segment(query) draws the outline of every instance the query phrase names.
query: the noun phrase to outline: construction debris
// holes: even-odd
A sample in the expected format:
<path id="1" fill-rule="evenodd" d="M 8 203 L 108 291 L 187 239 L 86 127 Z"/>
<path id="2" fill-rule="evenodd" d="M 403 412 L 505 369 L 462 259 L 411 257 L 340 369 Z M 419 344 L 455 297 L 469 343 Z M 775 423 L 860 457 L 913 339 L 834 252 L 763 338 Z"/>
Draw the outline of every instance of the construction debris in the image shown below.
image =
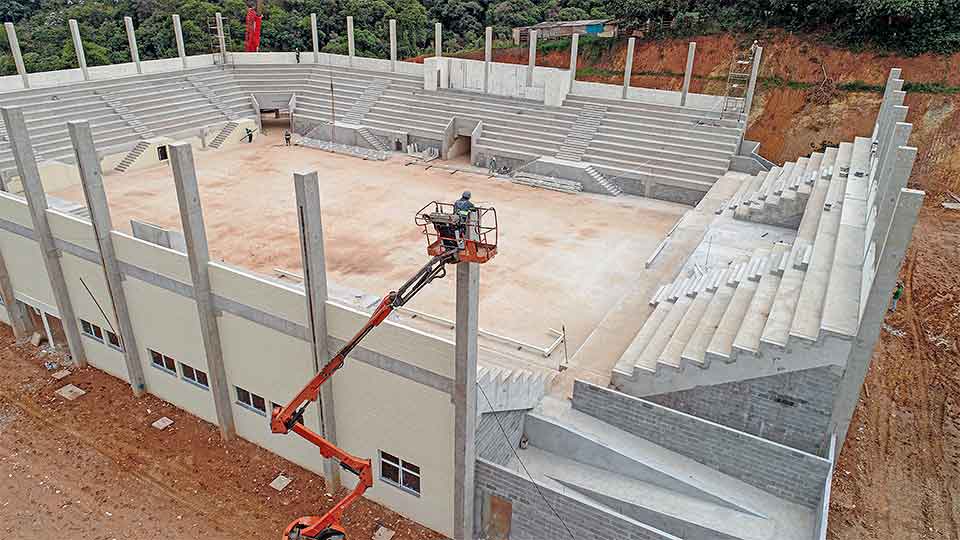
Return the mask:
<path id="1" fill-rule="evenodd" d="M 390 540 L 395 536 L 395 531 L 382 526 L 380 526 L 373 535 L 372 540 Z"/>
<path id="2" fill-rule="evenodd" d="M 285 488 L 292 482 L 292 478 L 286 477 L 282 472 L 268 485 L 277 491 L 281 491 Z"/>
<path id="3" fill-rule="evenodd" d="M 159 430 L 163 430 L 172 425 L 174 422 L 173 420 L 165 416 L 152 423 L 151 426 Z"/>
<path id="4" fill-rule="evenodd" d="M 52 377 L 56 380 L 61 380 L 70 375 L 71 373 L 70 371 L 66 369 L 62 369 L 52 374 Z"/>
<path id="5" fill-rule="evenodd" d="M 86 391 L 72 384 L 69 384 L 63 387 L 62 387 L 56 391 L 56 395 L 57 394 L 66 399 L 71 401 L 76 399 L 80 397 L 86 393 Z"/>

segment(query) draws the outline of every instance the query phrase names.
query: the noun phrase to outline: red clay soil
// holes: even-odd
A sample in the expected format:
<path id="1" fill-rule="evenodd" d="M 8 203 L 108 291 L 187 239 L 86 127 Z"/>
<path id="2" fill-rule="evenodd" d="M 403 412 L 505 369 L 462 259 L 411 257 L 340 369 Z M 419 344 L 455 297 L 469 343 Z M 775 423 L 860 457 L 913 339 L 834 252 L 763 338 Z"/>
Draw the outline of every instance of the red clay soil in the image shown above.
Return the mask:
<path id="1" fill-rule="evenodd" d="M 136 400 L 125 383 L 93 368 L 78 369 L 63 381 L 54 381 L 42 363 L 54 357 L 29 346 L 17 346 L 7 325 L 0 325 L 0 478 L 0 531 L 9 539 L 61 538 L 108 539 L 279 539 L 285 526 L 298 516 L 322 513 L 338 499 L 327 495 L 322 478 L 241 439 L 222 444 L 217 428 L 150 395 Z M 395 539 L 424 540 L 444 537 L 364 498 L 348 510 L 344 520 L 350 539 L 370 539 L 381 524 L 397 532 Z M 75 401 L 66 401 L 53 392 L 68 382 L 88 391 Z M 294 481 L 279 494 L 267 485 L 282 471 Z M 153 429 L 150 424 L 164 415 L 176 422 L 164 431 Z"/>

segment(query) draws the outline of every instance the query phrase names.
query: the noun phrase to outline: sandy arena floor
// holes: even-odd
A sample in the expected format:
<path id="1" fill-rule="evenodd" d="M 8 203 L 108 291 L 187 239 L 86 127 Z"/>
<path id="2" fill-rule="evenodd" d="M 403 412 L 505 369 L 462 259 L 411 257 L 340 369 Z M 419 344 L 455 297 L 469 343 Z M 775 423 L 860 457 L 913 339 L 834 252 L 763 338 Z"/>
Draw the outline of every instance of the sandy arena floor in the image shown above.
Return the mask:
<path id="1" fill-rule="evenodd" d="M 415 213 L 430 200 L 455 200 L 464 189 L 472 190 L 475 203 L 497 207 L 500 226 L 499 255 L 481 270 L 481 328 L 543 347 L 554 341 L 547 329 L 566 325 L 571 353 L 636 281 L 645 259 L 688 207 L 643 198 L 572 195 L 521 186 L 466 172 L 406 164 L 412 160 L 400 155 L 387 162 L 366 161 L 301 147 L 283 147 L 278 127 L 254 143 L 195 154 L 212 257 L 265 274 L 276 275 L 275 267 L 300 271 L 292 172 L 315 169 L 320 172 L 328 280 L 340 285 L 379 296 L 401 284 L 427 260 L 424 239 L 412 221 Z M 181 229 L 171 171 L 166 165 L 106 176 L 106 186 L 116 228 L 129 231 L 130 218 Z M 454 281 L 451 276 L 423 291 L 408 307 L 447 318 L 454 318 Z M 52 195 L 82 203 L 82 189 L 77 185 Z"/>

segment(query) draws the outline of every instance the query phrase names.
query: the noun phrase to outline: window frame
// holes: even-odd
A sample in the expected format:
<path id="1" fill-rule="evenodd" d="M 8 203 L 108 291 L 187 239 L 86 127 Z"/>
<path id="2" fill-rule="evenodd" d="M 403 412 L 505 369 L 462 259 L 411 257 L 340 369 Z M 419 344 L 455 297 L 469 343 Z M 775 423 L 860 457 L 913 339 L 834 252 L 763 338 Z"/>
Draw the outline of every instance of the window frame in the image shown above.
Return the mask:
<path id="1" fill-rule="evenodd" d="M 266 411 L 267 401 L 265 398 L 246 389 L 235 385 L 236 403 L 240 406 L 262 416 L 267 416 L 267 409 Z M 260 399 L 263 404 L 263 409 L 258 408 L 256 405 L 256 399 Z M 242 400 L 241 392 L 247 394 L 248 401 Z"/>
<path id="2" fill-rule="evenodd" d="M 189 365 L 182 362 L 178 362 L 180 367 L 180 375 L 181 379 L 187 382 L 205 390 L 209 390 L 209 375 L 204 371 Z M 194 374 L 194 378 L 187 376 L 184 368 L 191 370 Z M 203 375 L 203 379 L 205 379 L 206 383 L 200 382 L 198 373 Z"/>
<path id="3" fill-rule="evenodd" d="M 124 350 L 122 338 L 121 336 L 109 330 L 105 330 L 105 339 L 104 343 L 109 347 L 118 351 L 123 352 Z M 117 344 L 114 344 L 111 339 L 111 335 L 116 338 Z"/>
<path id="4" fill-rule="evenodd" d="M 147 350 L 151 358 L 151 365 L 155 368 L 160 370 L 175 377 L 178 376 L 177 369 L 176 370 L 177 361 L 174 359 L 155 350 L 147 348 Z M 173 369 L 169 368 L 166 364 L 168 361 L 173 364 Z M 156 361 L 156 357 L 159 357 L 162 362 L 158 364 Z"/>
<path id="5" fill-rule="evenodd" d="M 92 340 L 104 343 L 103 330 L 98 326 L 84 319 L 80 319 L 81 331 L 82 335 Z M 100 332 L 100 337 L 96 336 L 97 332 Z"/>
<path id="6" fill-rule="evenodd" d="M 378 452 L 378 476 L 383 482 L 399 489 L 411 495 L 418 497 L 422 497 L 422 484 L 423 476 L 421 467 L 400 457 L 380 449 Z M 386 477 L 383 472 L 384 463 L 397 469 L 397 480 Z M 404 480 L 408 474 L 417 478 L 417 490 L 407 486 Z M 416 472 L 410 469 L 416 468 Z M 385 458 L 386 455 L 390 459 Z"/>

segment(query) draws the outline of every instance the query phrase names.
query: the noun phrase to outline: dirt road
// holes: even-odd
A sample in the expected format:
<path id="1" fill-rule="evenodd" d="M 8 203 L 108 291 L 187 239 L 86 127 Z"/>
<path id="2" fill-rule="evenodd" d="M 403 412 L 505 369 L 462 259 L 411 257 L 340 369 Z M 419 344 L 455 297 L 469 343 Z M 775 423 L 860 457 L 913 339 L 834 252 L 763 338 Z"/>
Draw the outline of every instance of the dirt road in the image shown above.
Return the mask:
<path id="1" fill-rule="evenodd" d="M 9 329 L 4 324 L 0 329 L 0 531 L 6 539 L 69 538 L 96 540 L 127 539 L 278 539 L 288 522 L 302 515 L 318 514 L 337 500 L 326 493 L 322 478 L 245 441 L 221 442 L 216 428 L 150 395 L 136 400 L 125 383 L 93 368 L 77 370 L 62 382 L 54 381 L 41 363 L 51 358 L 30 346 L 16 347 Z M 395 539 L 426 540 L 444 537 L 369 501 L 362 500 L 348 511 L 345 521 L 351 539 L 370 539 L 381 524 L 397 532 Z M 89 392 L 74 401 L 66 401 L 53 391 L 69 382 Z M 281 471 L 294 481 L 280 493 L 268 486 L 269 482 Z M 162 432 L 149 425 L 163 415 L 176 422 Z"/>

